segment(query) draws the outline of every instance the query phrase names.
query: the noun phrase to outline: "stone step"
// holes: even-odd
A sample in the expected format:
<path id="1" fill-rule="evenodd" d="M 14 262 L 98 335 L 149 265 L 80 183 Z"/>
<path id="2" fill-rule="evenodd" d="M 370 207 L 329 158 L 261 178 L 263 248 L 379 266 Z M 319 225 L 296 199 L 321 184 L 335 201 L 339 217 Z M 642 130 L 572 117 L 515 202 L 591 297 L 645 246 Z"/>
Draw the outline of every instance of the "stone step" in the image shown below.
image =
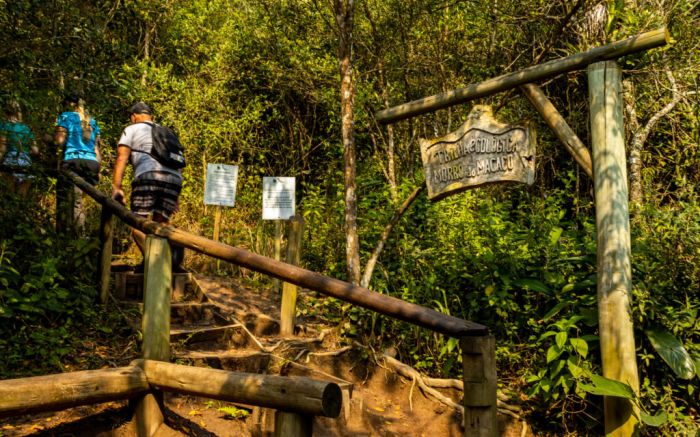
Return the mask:
<path id="1" fill-rule="evenodd" d="M 190 326 L 186 327 L 176 325 L 171 326 L 170 335 L 170 341 L 173 343 L 178 343 L 184 346 L 192 346 L 201 343 L 215 343 L 222 347 L 237 347 L 241 348 L 251 345 L 253 341 L 240 324 L 231 324 L 229 325 L 217 326 L 213 325 L 209 326 L 204 326 L 200 325 L 194 327 Z"/>
<path id="2" fill-rule="evenodd" d="M 265 352 L 253 350 L 230 350 L 232 349 L 220 350 L 214 349 L 209 351 L 186 351 L 178 353 L 174 353 L 174 357 L 179 360 L 195 366 L 208 367 L 230 371 L 253 373 L 267 373 L 269 366 L 273 359 L 272 355 Z"/>
<path id="3" fill-rule="evenodd" d="M 186 302 L 184 303 L 171 303 L 171 325 L 193 325 L 205 323 L 210 324 L 214 323 L 224 325 L 230 322 L 220 314 L 219 309 L 215 304 L 207 302 Z"/>

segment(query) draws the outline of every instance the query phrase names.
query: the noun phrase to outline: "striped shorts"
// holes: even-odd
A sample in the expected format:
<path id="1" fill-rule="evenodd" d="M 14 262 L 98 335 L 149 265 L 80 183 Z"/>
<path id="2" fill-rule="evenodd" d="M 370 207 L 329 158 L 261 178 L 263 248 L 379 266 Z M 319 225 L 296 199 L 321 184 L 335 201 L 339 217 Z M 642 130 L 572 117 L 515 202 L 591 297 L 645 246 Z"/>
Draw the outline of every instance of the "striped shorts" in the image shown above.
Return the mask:
<path id="1" fill-rule="evenodd" d="M 181 190 L 182 180 L 180 176 L 164 172 L 149 172 L 140 176 L 132 182 L 131 203 L 131 211 L 137 214 L 147 216 L 151 214 L 159 214 L 168 220 L 178 207 L 178 198 Z"/>

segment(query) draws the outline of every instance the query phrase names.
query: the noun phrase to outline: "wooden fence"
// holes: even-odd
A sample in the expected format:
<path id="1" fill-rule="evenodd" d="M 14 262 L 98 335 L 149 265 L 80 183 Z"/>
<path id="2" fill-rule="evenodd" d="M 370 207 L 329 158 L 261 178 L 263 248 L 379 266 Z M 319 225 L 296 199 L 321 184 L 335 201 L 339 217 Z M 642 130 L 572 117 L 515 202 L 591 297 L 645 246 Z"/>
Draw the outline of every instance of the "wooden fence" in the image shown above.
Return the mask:
<path id="1" fill-rule="evenodd" d="M 463 362 L 465 422 L 465 436 L 497 436 L 495 341 L 485 326 L 451 316 L 343 281 L 183 231 L 172 226 L 158 223 L 132 213 L 73 173 L 67 172 L 74 184 L 102 205 L 100 232 L 101 243 L 100 272 L 100 298 L 105 303 L 108 297 L 114 216 L 147 235 L 145 254 L 143 337 L 143 359 L 125 368 L 82 372 L 0 381 L 0 416 L 35 411 L 44 411 L 112 400 L 139 397 L 135 415 L 139 436 L 152 436 L 162 422 L 162 391 L 173 391 L 279 409 L 275 434 L 290 436 L 310 436 L 312 416 L 337 417 L 341 408 L 340 388 L 335 384 L 303 379 L 244 374 L 168 364 L 171 272 L 170 242 L 203 254 L 253 270 L 282 280 L 460 340 Z M 246 391 L 241 389 L 252 383 L 262 388 Z M 32 395 L 29 386 L 44 396 Z"/>

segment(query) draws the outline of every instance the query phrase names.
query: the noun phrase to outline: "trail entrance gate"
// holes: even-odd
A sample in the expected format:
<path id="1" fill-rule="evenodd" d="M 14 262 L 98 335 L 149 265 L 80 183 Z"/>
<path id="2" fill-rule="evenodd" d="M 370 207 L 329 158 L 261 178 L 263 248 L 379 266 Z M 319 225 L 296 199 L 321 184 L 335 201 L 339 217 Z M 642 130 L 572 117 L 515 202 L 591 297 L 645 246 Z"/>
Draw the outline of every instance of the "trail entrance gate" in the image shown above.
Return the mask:
<path id="1" fill-rule="evenodd" d="M 380 111 L 376 115 L 378 122 L 387 124 L 501 92 L 517 87 L 525 94 L 575 159 L 594 180 L 597 235 L 597 290 L 599 313 L 599 327 L 603 376 L 628 384 L 638 393 L 639 387 L 629 295 L 631 290 L 630 233 L 628 206 L 628 188 L 624 141 L 624 125 L 622 115 L 621 70 L 616 61 L 618 57 L 666 45 L 669 37 L 665 27 L 577 54 L 513 72 L 459 89 L 427 97 Z M 593 159 L 585 147 L 535 82 L 586 67 L 589 81 L 589 105 Z M 435 174 L 432 165 L 426 165 L 426 179 L 431 199 L 435 200 L 469 187 L 462 180 L 480 171 L 478 166 L 467 163 L 460 169 L 444 170 L 438 166 Z M 618 437 L 633 435 L 639 427 L 632 403 L 622 398 L 605 397 L 605 434 Z M 431 159 L 456 161 L 461 152 L 438 152 Z M 475 425 L 466 422 L 465 435 L 488 435 L 477 429 L 469 429 Z M 463 133 L 458 131 L 452 139 L 463 138 Z M 444 180 L 448 183 L 441 186 L 434 183 Z M 424 149 L 432 145 L 424 143 Z"/>

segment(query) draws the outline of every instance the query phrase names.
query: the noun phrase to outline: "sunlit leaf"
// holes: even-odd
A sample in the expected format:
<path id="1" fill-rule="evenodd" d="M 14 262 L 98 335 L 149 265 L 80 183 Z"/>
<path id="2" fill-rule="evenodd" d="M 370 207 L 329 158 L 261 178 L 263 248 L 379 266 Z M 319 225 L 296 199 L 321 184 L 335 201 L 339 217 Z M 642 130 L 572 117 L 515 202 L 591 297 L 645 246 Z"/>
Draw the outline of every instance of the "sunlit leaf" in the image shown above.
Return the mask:
<path id="1" fill-rule="evenodd" d="M 554 246 L 558 241 L 561 236 L 563 229 L 559 227 L 554 227 L 550 232 L 549 239 L 550 237 L 550 246 Z"/>
<path id="2" fill-rule="evenodd" d="M 547 363 L 551 362 L 560 356 L 563 351 L 564 350 L 560 348 L 556 345 L 552 345 L 547 351 Z"/>
<path id="3" fill-rule="evenodd" d="M 569 340 L 572 345 L 577 353 L 583 357 L 586 357 L 588 352 L 588 344 L 584 339 L 580 338 L 572 338 Z"/>
<path id="4" fill-rule="evenodd" d="M 566 341 L 568 338 L 567 332 L 563 331 L 558 333 L 557 333 L 555 337 L 555 342 L 559 349 L 562 349 L 566 343 Z"/>
<path id="5" fill-rule="evenodd" d="M 678 377 L 684 379 L 690 379 L 694 377 L 696 373 L 696 367 L 695 363 L 691 358 L 687 351 L 679 340 L 669 332 L 655 329 L 650 329 L 645 332 L 653 347 L 662 358 L 671 368 Z"/>
<path id="6" fill-rule="evenodd" d="M 595 395 L 619 397 L 631 400 L 635 398 L 635 394 L 632 388 L 627 384 L 600 376 L 601 375 L 591 374 L 592 385 L 582 384 L 579 386 L 585 391 Z"/>
<path id="7" fill-rule="evenodd" d="M 649 426 L 655 427 L 659 427 L 663 425 L 668 421 L 668 417 L 666 413 L 662 411 L 653 416 L 648 414 L 643 411 L 640 412 L 640 417 L 643 423 Z"/>

